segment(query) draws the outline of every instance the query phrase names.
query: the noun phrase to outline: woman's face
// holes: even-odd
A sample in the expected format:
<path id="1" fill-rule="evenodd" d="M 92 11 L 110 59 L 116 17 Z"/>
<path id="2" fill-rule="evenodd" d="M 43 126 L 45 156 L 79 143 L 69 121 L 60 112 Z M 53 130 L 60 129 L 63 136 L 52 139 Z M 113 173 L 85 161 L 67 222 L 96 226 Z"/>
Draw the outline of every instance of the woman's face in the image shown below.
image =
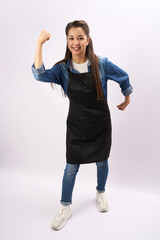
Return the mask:
<path id="1" fill-rule="evenodd" d="M 68 47 L 72 54 L 73 57 L 73 55 L 77 57 L 78 56 L 82 57 L 86 55 L 86 48 L 89 43 L 90 39 L 90 36 L 87 40 L 87 36 L 84 31 L 81 27 L 76 27 L 78 28 L 71 28 L 68 33 L 67 39 L 67 43 Z"/>

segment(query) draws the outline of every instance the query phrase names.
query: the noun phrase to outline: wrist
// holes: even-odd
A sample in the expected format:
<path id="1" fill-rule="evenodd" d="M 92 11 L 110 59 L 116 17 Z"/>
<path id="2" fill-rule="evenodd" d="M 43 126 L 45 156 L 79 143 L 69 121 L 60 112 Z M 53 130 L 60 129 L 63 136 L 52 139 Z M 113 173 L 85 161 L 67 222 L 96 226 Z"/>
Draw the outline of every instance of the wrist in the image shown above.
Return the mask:
<path id="1" fill-rule="evenodd" d="M 37 41 L 37 46 L 42 47 L 43 45 L 43 43 L 39 41 Z"/>

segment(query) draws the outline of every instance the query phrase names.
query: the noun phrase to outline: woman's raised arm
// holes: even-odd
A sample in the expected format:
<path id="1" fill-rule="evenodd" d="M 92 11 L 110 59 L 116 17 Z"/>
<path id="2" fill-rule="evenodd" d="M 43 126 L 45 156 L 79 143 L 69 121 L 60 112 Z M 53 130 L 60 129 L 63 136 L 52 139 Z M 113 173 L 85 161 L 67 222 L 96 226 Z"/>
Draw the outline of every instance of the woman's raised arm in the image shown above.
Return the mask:
<path id="1" fill-rule="evenodd" d="M 44 43 L 49 40 L 51 36 L 50 33 L 44 30 L 42 30 L 38 39 L 36 48 L 36 52 L 35 56 L 34 63 L 35 68 L 39 68 L 42 64 L 43 60 L 42 59 L 42 48 Z"/>

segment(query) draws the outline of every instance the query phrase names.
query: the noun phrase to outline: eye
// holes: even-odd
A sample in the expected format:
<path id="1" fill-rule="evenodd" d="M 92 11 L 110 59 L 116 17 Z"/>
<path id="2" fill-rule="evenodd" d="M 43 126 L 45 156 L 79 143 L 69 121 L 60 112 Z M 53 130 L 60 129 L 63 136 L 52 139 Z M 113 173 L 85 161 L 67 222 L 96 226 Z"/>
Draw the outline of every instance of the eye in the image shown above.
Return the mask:
<path id="1" fill-rule="evenodd" d="M 77 39 L 79 40 L 83 40 L 85 38 L 81 37 L 79 38 Z M 69 40 L 73 40 L 75 38 L 70 37 L 72 38 L 69 38 Z"/>

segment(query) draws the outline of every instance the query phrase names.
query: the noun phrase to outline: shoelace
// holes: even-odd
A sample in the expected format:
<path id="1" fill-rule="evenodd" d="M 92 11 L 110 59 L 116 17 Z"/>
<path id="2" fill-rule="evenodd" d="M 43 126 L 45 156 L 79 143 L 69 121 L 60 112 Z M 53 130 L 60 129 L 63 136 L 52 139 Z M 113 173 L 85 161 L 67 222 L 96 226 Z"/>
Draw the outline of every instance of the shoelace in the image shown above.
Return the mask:
<path id="1" fill-rule="evenodd" d="M 61 208 L 56 218 L 57 220 L 61 220 L 60 219 L 65 217 L 65 214 L 67 210 L 66 208 Z"/>
<path id="2" fill-rule="evenodd" d="M 102 203 L 106 203 L 106 199 L 104 193 L 101 193 L 98 198 L 98 202 L 99 201 Z"/>

